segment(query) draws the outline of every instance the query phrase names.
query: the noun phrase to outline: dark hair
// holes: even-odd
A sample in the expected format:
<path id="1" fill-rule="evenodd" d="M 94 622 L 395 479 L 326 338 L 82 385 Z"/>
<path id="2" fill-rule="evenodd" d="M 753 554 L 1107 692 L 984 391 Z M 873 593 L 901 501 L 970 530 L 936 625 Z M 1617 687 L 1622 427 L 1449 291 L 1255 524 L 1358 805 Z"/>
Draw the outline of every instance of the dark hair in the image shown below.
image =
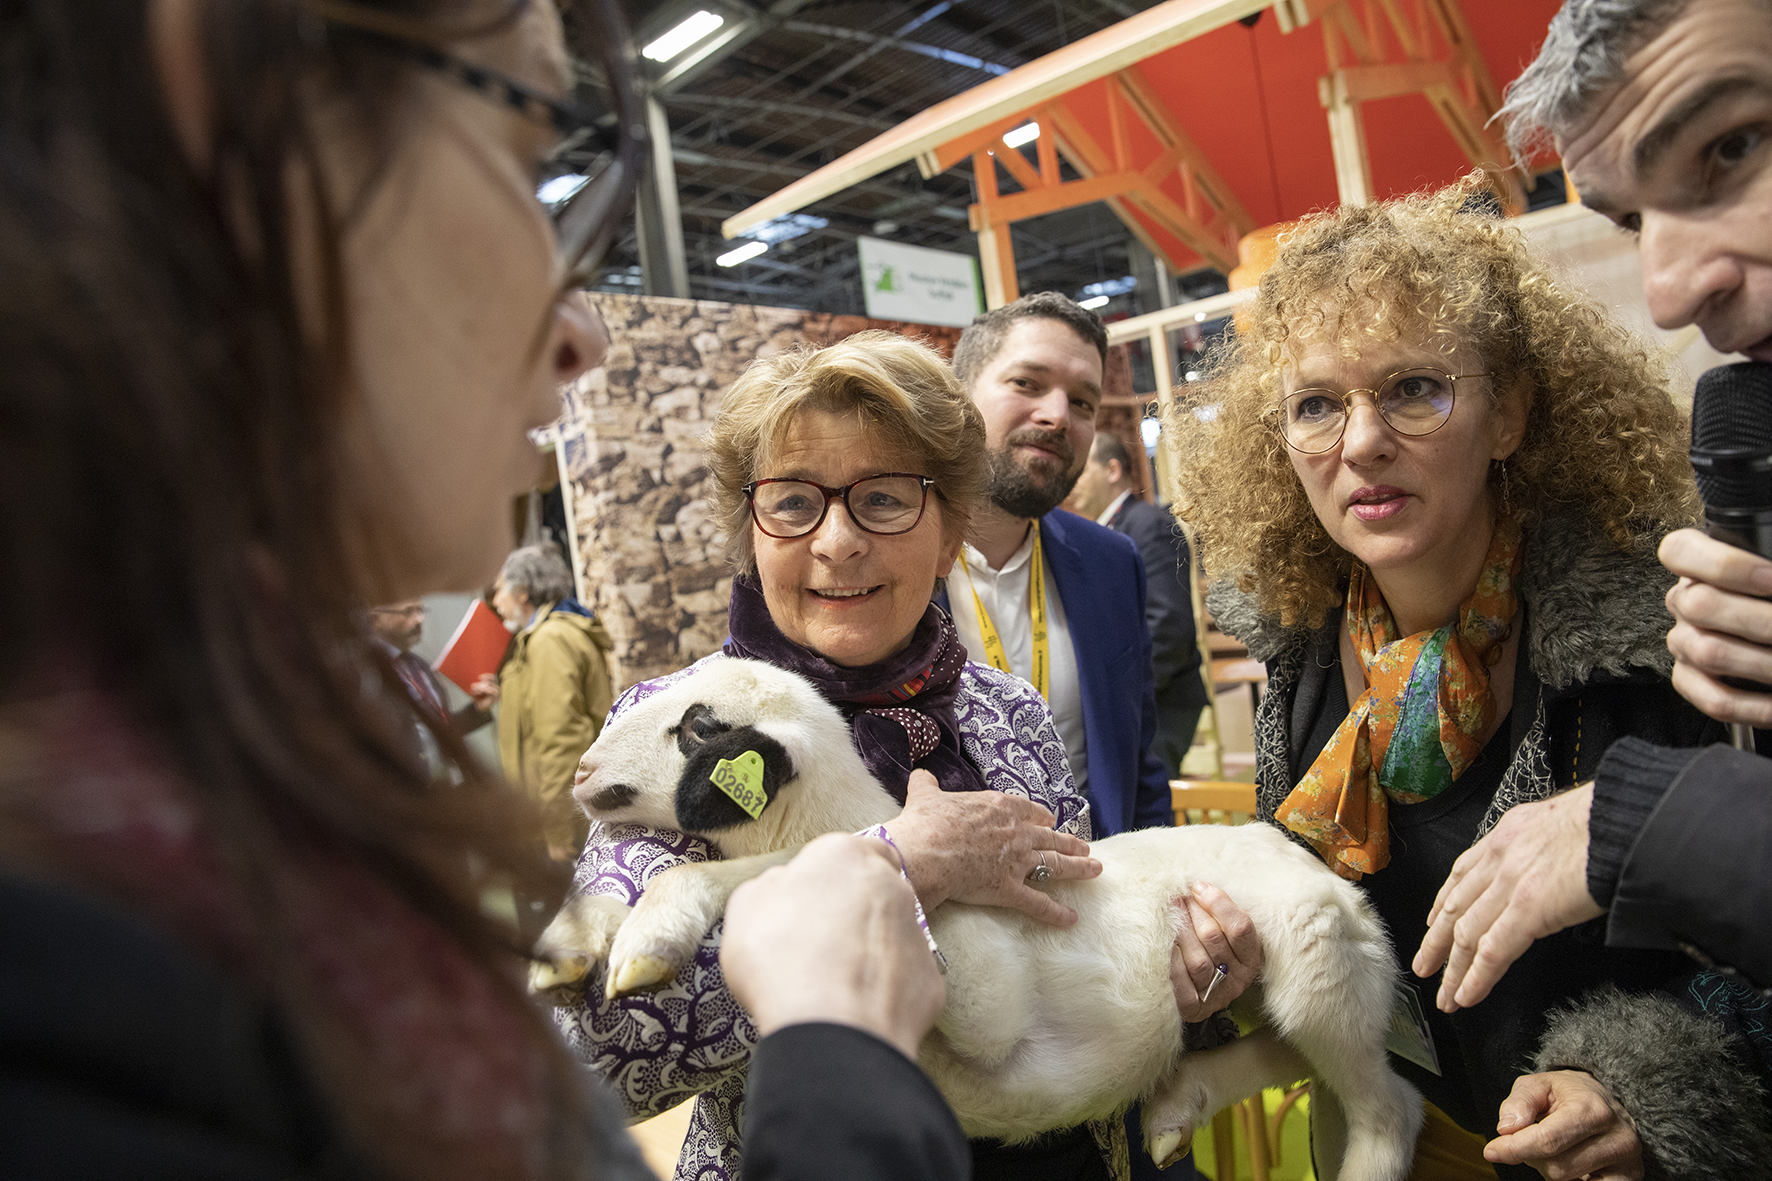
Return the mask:
<path id="1" fill-rule="evenodd" d="M 1092 453 L 1094 459 L 1103 465 L 1117 460 L 1121 465 L 1123 475 L 1130 472 L 1132 463 L 1130 452 L 1121 438 L 1111 432 L 1099 430 L 1095 434 Z"/>
<path id="2" fill-rule="evenodd" d="M 1070 327 L 1081 338 L 1095 347 L 1105 369 L 1107 342 L 1106 330 L 1099 317 L 1058 292 L 1042 292 L 1024 296 L 1013 302 L 980 315 L 963 331 L 954 351 L 953 367 L 961 382 L 968 390 L 1001 349 L 1003 340 L 1015 321 L 1028 318 L 1052 319 Z"/>
<path id="3" fill-rule="evenodd" d="M 421 1172 L 427 1123 L 365 1118 L 378 1075 L 292 971 L 279 885 L 301 848 L 346 855 L 461 943 L 545 1058 L 554 1095 L 576 1095 L 578 1070 L 511 978 L 516 933 L 482 916 L 478 899 L 489 880 L 557 898 L 565 880 L 542 859 L 525 806 L 472 758 L 453 731 L 411 707 L 386 659 L 360 642 L 333 460 L 343 395 L 344 318 L 339 238 L 349 214 L 329 205 L 306 100 L 317 88 L 342 102 L 385 155 L 413 96 L 411 63 L 359 36 L 329 34 L 300 0 L 230 0 L 203 5 L 199 19 L 211 93 L 213 159 L 200 171 L 180 148 L 148 49 L 145 0 L 18 0 L 0 7 L 0 450 L 0 646 L 0 707 L 37 696 L 43 667 L 90 672 L 171 756 L 272 961 L 261 973 L 340 1124 L 384 1170 L 403 1177 Z M 42 828 L 38 800 L 57 786 L 17 774 L 0 777 L 0 849 L 135 906 Z M 379 0 L 363 3 L 455 41 L 506 27 L 524 0 Z M 291 205 L 311 202 L 319 217 L 320 324 L 305 332 L 292 273 Z M 586 1132 L 576 1103 L 561 1103 L 543 1156 L 557 1173 L 580 1172 Z M 459 784 L 438 792 L 409 739 L 415 715 L 461 772 Z"/>

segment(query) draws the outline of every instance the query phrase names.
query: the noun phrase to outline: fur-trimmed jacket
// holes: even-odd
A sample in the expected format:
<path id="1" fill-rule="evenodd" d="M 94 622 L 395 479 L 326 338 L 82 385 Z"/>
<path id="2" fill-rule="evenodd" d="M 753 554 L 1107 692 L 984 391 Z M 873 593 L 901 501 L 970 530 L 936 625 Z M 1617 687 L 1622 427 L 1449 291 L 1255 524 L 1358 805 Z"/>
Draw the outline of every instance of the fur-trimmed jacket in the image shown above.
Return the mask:
<path id="1" fill-rule="evenodd" d="M 1583 1069 L 1607 1085 L 1636 1122 L 1649 1178 L 1755 1175 L 1772 1156 L 1772 1116 L 1764 1101 L 1772 1036 L 1754 1033 L 1772 1025 L 1753 1016 L 1767 1002 L 1678 954 L 1606 948 L 1598 919 L 1534 943 L 1478 1006 L 1445 1016 L 1433 1007 L 1437 983 L 1403 975 L 1419 1002 L 1439 1060 L 1439 1074 L 1393 1056 L 1393 1065 L 1459 1124 L 1483 1137 L 1493 1136 L 1498 1107 L 1519 1075 L 1560 1066 Z M 1673 579 L 1654 558 L 1658 530 L 1625 551 L 1579 523 L 1561 518 L 1528 530 L 1519 590 L 1525 632 L 1518 654 L 1510 715 L 1490 743 L 1506 743 L 1506 762 L 1495 790 L 1473 825 L 1474 799 L 1456 836 L 1427 828 L 1399 834 L 1393 809 L 1393 848 L 1414 859 L 1410 890 L 1399 892 L 1394 863 L 1364 883 L 1406 961 L 1419 941 L 1434 894 L 1458 854 L 1492 828 L 1506 810 L 1588 781 L 1608 745 L 1627 735 L 1674 747 L 1714 740 L 1721 730 L 1671 690 L 1665 634 L 1672 622 L 1662 600 Z M 1318 628 L 1284 626 L 1261 612 L 1255 598 L 1226 582 L 1214 587 L 1207 600 L 1219 625 L 1268 665 L 1269 685 L 1256 717 L 1258 807 L 1268 823 L 1308 767 L 1306 746 L 1318 716 L 1342 697 L 1338 609 Z M 1500 1177 L 1537 1178 L 1535 1169 L 1497 1166 Z"/>

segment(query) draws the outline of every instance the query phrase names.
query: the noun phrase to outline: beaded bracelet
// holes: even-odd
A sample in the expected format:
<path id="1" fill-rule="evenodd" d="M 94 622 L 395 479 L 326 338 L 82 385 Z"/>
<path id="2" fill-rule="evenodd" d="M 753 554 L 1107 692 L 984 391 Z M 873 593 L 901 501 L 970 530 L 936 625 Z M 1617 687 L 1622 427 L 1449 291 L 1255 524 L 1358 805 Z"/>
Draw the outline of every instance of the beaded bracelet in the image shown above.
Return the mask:
<path id="1" fill-rule="evenodd" d="M 948 963 L 931 932 L 921 902 L 916 896 L 913 885 L 913 899 L 917 924 L 924 935 L 941 974 L 945 975 L 948 970 Z M 887 844 L 899 858 L 901 877 L 909 884 L 908 872 L 902 852 L 890 836 L 886 828 L 882 825 L 866 831 L 859 835 L 877 838 Z"/>

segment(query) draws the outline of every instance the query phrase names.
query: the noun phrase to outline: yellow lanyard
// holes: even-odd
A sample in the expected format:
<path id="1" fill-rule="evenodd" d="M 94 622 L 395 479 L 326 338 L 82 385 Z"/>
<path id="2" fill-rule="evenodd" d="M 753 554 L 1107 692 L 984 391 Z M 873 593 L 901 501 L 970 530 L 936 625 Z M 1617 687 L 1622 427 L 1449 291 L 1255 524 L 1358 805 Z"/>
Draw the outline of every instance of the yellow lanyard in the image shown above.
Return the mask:
<path id="1" fill-rule="evenodd" d="M 1029 566 L 1029 597 L 1032 638 L 1032 682 L 1043 698 L 1050 700 L 1050 683 L 1042 547 L 1038 526 L 1035 522 L 1033 545 Z M 971 592 L 988 663 L 998 670 L 1012 673 L 1001 638 L 977 593 L 962 550 L 960 562 Z"/>

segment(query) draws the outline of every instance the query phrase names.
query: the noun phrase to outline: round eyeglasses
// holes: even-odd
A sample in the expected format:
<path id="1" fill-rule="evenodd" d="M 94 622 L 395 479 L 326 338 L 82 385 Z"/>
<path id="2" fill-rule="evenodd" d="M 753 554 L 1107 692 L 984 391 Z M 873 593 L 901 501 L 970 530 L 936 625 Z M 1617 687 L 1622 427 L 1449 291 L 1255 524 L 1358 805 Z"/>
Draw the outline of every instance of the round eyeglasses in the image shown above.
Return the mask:
<path id="1" fill-rule="evenodd" d="M 1456 400 L 1456 381 L 1463 379 L 1489 377 L 1493 374 L 1454 374 L 1432 367 L 1415 367 L 1393 373 L 1375 388 L 1354 388 L 1341 393 L 1322 387 L 1304 387 L 1291 393 L 1269 414 L 1277 414 L 1277 427 L 1287 445 L 1300 453 L 1315 454 L 1331 450 L 1342 440 L 1355 393 L 1372 393 L 1377 411 L 1386 424 L 1402 435 L 1421 436 L 1433 433 L 1448 421 Z"/>
<path id="2" fill-rule="evenodd" d="M 925 511 L 928 490 L 936 483 L 932 477 L 905 473 L 881 473 L 836 489 L 806 480 L 773 478 L 761 479 L 742 486 L 749 501 L 753 520 L 764 534 L 781 540 L 808 536 L 820 527 L 833 500 L 841 499 L 855 524 L 865 532 L 878 535 L 900 535 L 916 527 Z"/>

